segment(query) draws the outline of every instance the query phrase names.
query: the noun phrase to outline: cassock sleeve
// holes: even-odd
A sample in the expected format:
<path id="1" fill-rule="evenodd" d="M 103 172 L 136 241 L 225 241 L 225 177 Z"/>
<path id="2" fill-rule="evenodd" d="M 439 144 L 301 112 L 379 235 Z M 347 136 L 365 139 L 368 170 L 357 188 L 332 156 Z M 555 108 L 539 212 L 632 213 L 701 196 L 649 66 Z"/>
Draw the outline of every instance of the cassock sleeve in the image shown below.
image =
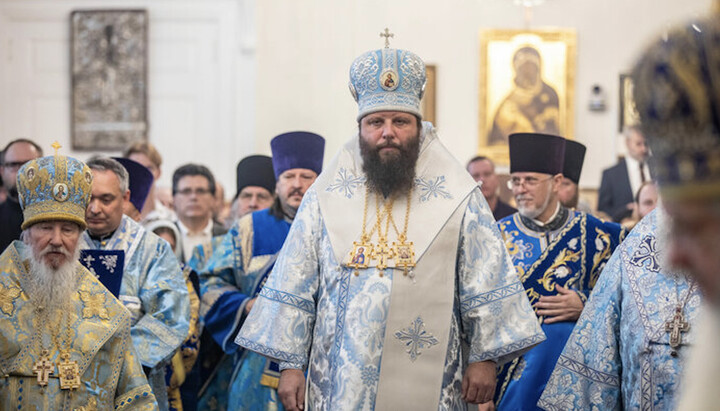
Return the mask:
<path id="1" fill-rule="evenodd" d="M 178 349 L 189 333 L 190 301 L 182 270 L 177 259 L 168 243 L 151 233 L 147 233 L 139 250 L 148 250 L 135 264 L 142 264 L 145 270 L 138 296 L 142 303 L 142 309 L 144 313 L 131 328 L 132 339 L 140 357 L 140 361 L 144 366 L 152 368 L 162 361 L 170 358 L 174 352 Z"/>
<path id="2" fill-rule="evenodd" d="M 549 410 L 621 409 L 620 388 L 621 360 L 619 353 L 619 345 L 622 293 L 621 280 L 623 276 L 622 260 L 619 251 L 614 253 L 601 275 L 555 367 L 538 404 L 542 408 Z"/>
<path id="3" fill-rule="evenodd" d="M 492 214 L 480 190 L 476 187 L 470 195 L 462 226 L 457 263 L 459 287 L 460 311 L 462 322 L 462 336 L 470 347 L 469 363 L 491 360 L 501 365 L 520 355 L 527 350 L 545 339 L 544 335 L 510 259 Z"/>
<path id="4" fill-rule="evenodd" d="M 303 369 L 307 367 L 316 315 L 316 303 L 320 274 L 320 265 L 318 256 L 319 242 L 323 229 L 316 192 L 311 188 L 305 195 L 272 271 L 241 330 L 236 340 L 237 344 L 280 362 L 282 369 L 290 368 Z"/>
<path id="5" fill-rule="evenodd" d="M 121 364 L 119 371 L 119 375 L 114 400 L 114 410 L 158 410 L 158 405 L 146 378 L 132 343 L 129 331 L 129 324 L 122 325 L 116 337 L 122 349 L 119 360 Z"/>
<path id="6" fill-rule="evenodd" d="M 243 243 L 249 243 L 243 236 L 249 235 L 250 227 L 244 227 L 252 222 L 249 216 L 238 220 L 223 238 L 213 251 L 212 256 L 200 272 L 199 277 L 202 306 L 201 315 L 203 319 L 205 329 L 222 348 L 224 352 L 231 354 L 235 353 L 238 347 L 233 341 L 245 318 L 245 307 L 249 300 L 249 296 L 240 291 L 235 280 L 244 274 Z"/>

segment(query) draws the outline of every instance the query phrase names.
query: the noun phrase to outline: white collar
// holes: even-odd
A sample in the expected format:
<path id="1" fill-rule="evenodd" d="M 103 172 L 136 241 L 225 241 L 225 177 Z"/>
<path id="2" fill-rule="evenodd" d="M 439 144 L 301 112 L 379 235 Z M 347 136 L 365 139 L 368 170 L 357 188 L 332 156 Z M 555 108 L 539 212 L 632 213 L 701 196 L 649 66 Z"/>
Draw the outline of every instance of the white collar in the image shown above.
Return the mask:
<path id="1" fill-rule="evenodd" d="M 194 236 L 212 236 L 213 219 L 209 219 L 208 223 L 203 229 L 198 232 L 191 232 L 189 228 L 186 226 L 178 219 L 176 222 L 181 233 L 183 237 Z"/>
<path id="2" fill-rule="evenodd" d="M 543 227 L 548 224 L 554 221 L 554 220 L 557 216 L 560 210 L 560 202 L 558 201 L 556 205 L 556 208 L 554 212 L 548 220 L 544 223 L 536 219 L 531 219 L 534 223 L 540 227 Z"/>

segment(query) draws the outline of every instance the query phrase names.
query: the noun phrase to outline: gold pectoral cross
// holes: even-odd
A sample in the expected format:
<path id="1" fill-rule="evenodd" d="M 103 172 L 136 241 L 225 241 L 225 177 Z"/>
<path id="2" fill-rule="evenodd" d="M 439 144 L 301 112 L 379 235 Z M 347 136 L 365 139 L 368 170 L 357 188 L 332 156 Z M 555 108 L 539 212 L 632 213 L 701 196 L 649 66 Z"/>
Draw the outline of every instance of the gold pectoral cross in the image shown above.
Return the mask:
<path id="1" fill-rule="evenodd" d="M 384 270 L 388 267 L 387 262 L 394 257 L 394 251 L 392 247 L 389 247 L 386 241 L 381 240 L 378 245 L 374 247 L 371 255 L 374 260 L 378 260 L 377 267 L 380 270 L 378 274 L 382 277 L 384 274 Z"/>
<path id="2" fill-rule="evenodd" d="M 671 356 L 677 356 L 677 349 L 682 343 L 682 332 L 688 332 L 690 328 L 689 323 L 684 320 L 681 307 L 677 307 L 673 316 L 673 318 L 665 323 L 665 331 L 669 333 L 670 340 L 669 342 L 672 349 Z"/>
<path id="3" fill-rule="evenodd" d="M 49 379 L 49 375 L 53 373 L 54 367 L 54 363 L 49 360 L 49 355 L 48 350 L 42 350 L 40 358 L 34 365 L 32 370 L 37 376 L 37 380 L 38 384 L 42 387 L 47 386 Z"/>
<path id="4" fill-rule="evenodd" d="M 61 355 L 64 361 L 58 364 L 58 372 L 60 383 L 60 389 L 67 389 L 71 390 L 79 388 L 81 384 L 79 371 L 79 367 L 76 361 L 71 361 L 69 353 L 66 352 Z"/>

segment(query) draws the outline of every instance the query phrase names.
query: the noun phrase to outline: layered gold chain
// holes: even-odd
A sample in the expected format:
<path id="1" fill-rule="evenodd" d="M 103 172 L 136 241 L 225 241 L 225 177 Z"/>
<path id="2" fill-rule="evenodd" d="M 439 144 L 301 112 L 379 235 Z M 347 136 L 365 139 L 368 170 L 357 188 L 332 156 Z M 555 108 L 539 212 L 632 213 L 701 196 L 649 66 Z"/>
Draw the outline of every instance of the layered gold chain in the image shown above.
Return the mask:
<path id="1" fill-rule="evenodd" d="M 60 353 L 59 357 L 63 360 L 57 364 L 58 371 L 57 373 L 60 383 L 61 390 L 72 390 L 80 387 L 80 380 L 79 367 L 76 361 L 70 360 L 70 349 L 72 342 L 72 331 L 71 326 L 70 311 L 65 309 L 61 309 L 61 318 L 55 323 L 55 327 L 49 327 L 51 341 Z M 55 374 L 55 363 L 50 361 L 50 352 L 49 348 L 45 348 L 42 335 L 47 323 L 49 314 L 46 307 L 36 306 L 35 311 L 40 322 L 36 331 L 40 352 L 40 356 L 33 367 L 33 371 L 36 375 L 38 384 L 43 389 L 48 383 L 50 375 Z M 66 330 L 62 343 L 59 338 L 63 314 L 66 318 Z"/>
<path id="2" fill-rule="evenodd" d="M 378 261 L 374 266 L 378 268 L 380 277 L 382 277 L 390 259 L 395 260 L 395 266 L 404 268 L 404 274 L 408 275 L 408 269 L 415 266 L 414 257 L 413 242 L 407 243 L 407 233 L 411 206 L 412 190 L 408 190 L 403 232 L 399 231 L 392 215 L 395 199 L 391 198 L 381 206 L 380 196 L 376 194 L 376 221 L 371 231 L 367 234 L 367 219 L 370 189 L 366 186 L 362 224 L 361 237 L 360 242 L 353 242 L 353 248 L 350 254 L 347 266 L 354 269 L 354 275 L 359 276 L 359 270 L 371 267 L 369 259 Z M 391 223 L 399 240 L 391 246 L 387 242 Z M 372 237 L 377 230 L 379 240 L 376 244 L 372 242 Z M 383 231 L 383 221 L 385 226 Z"/>

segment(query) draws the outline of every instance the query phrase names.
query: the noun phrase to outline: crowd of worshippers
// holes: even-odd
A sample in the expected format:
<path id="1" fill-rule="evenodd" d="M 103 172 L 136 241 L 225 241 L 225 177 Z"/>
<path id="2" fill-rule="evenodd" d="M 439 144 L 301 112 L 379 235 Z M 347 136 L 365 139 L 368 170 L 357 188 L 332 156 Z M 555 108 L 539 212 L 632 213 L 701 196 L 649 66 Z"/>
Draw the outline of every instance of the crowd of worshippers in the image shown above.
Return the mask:
<path id="1" fill-rule="evenodd" d="M 63 155 L 59 143 L 46 148 L 24 138 L 6 144 L 1 163 L 4 201 L 0 205 L 0 409 L 326 410 L 385 409 L 467 410 L 708 409 L 717 407 L 720 360 L 714 344 L 720 334 L 720 202 L 720 90 L 713 80 L 719 78 L 720 24 L 715 16 L 666 33 L 639 58 L 633 74 L 641 125 L 626 130 L 627 156 L 603 173 L 596 212 L 580 200 L 578 185 L 587 148 L 561 136 L 528 132 L 508 135 L 511 205 L 502 200 L 494 162 L 481 155 L 462 165 L 448 152 L 431 123 L 423 122 L 420 104 L 426 79 L 423 60 L 414 53 L 388 47 L 363 53 L 350 66 L 350 89 L 358 107 L 358 130 L 330 161 L 324 161 L 325 138 L 312 132 L 296 131 L 275 136 L 270 142 L 271 157 L 253 154 L 237 163 L 237 185 L 232 204 L 225 204 L 223 190 L 206 166 L 190 163 L 174 169 L 170 196 L 155 184 L 162 173 L 162 156 L 149 141 L 133 143 L 119 157 L 93 156 L 83 161 Z"/>

